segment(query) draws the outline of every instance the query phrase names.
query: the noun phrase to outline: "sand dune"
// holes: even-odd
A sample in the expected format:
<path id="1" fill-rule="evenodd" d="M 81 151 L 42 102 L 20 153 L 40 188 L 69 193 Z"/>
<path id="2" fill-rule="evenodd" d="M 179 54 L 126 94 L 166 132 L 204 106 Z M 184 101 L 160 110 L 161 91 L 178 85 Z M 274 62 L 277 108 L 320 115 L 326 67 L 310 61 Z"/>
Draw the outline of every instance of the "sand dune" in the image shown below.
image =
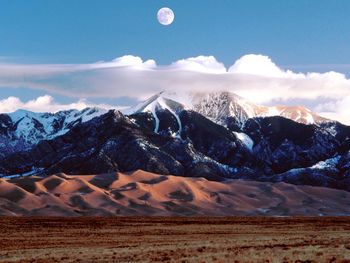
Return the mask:
<path id="1" fill-rule="evenodd" d="M 119 173 L 96 175 L 79 175 L 71 176 L 63 174 L 58 174 L 43 178 L 37 177 L 30 177 L 5 180 L 0 178 L 0 215 L 37 216 L 78 216 L 82 215 L 95 216 L 132 215 L 200 215 L 204 216 L 213 215 L 272 215 L 277 216 L 300 215 L 350 215 L 350 192 L 319 187 L 299 186 L 282 183 L 272 183 L 236 180 L 229 180 L 225 182 L 215 182 L 200 178 L 193 178 L 157 175 L 139 170 L 128 174 Z"/>

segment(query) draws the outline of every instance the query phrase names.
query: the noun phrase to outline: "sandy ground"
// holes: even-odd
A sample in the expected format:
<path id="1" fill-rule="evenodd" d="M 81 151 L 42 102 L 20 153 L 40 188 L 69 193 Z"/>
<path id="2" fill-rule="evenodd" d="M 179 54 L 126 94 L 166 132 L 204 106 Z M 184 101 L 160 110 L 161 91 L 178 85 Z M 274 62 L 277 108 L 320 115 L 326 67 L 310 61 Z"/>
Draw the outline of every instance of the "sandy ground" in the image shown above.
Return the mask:
<path id="1" fill-rule="evenodd" d="M 204 217 L 159 217 L 67 218 L 49 218 L 1 217 L 0 222 L 0 262 L 350 262 L 350 218 L 311 218 L 225 217 L 220 218 Z"/>
<path id="2" fill-rule="evenodd" d="M 134 215 L 141 216 L 171 216 L 175 215 L 228 216 L 236 215 L 241 216 L 267 215 L 290 216 L 290 215 L 329 216 L 350 215 L 350 192 L 320 187 L 299 186 L 283 183 L 274 183 L 234 180 L 228 180 L 224 182 L 215 182 L 200 178 L 194 178 L 158 175 L 142 171 L 136 171 L 128 174 L 117 173 L 97 175 L 80 175 L 70 176 L 63 174 L 57 174 L 45 178 L 29 177 L 8 180 L 0 179 L 0 215 L 7 216 L 126 216 Z"/>

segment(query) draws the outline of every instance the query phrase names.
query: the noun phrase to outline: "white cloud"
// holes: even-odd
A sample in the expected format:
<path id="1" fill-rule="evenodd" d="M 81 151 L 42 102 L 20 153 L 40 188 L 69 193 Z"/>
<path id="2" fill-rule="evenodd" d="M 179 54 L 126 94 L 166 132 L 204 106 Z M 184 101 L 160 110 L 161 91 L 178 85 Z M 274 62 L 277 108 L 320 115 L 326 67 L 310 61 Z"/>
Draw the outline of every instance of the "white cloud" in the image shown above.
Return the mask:
<path id="1" fill-rule="evenodd" d="M 211 56 L 197 56 L 199 57 L 195 57 L 179 60 L 172 64 L 169 68 L 181 70 L 194 71 L 206 73 L 214 73 L 212 74 L 218 73 L 218 74 L 222 73 L 226 73 L 226 69 L 223 63 L 218 62 L 215 57 Z"/>
<path id="2" fill-rule="evenodd" d="M 244 56 L 239 59 L 229 68 L 228 72 L 238 74 L 249 74 L 258 76 L 271 77 L 284 77 L 287 73 L 282 70 L 274 63 L 272 61 L 269 57 L 261 55 L 250 54 Z"/>
<path id="3" fill-rule="evenodd" d="M 137 68 L 142 69 L 150 68 L 148 69 L 154 68 L 157 66 L 155 61 L 153 60 L 148 60 L 144 62 L 143 61 L 140 57 L 130 55 L 126 55 L 115 59 L 110 62 L 105 62 L 103 61 L 95 63 L 90 65 L 90 69 L 105 68 L 109 68 L 113 67 L 120 68 L 125 67 L 137 69 Z M 81 66 L 84 68 L 84 65 Z"/>
<path id="4" fill-rule="evenodd" d="M 143 61 L 140 57 L 130 56 L 121 57 L 109 62 L 100 62 L 88 64 L 29 65 L 0 63 L 0 87 L 28 87 L 48 91 L 51 95 L 55 93 L 73 97 L 82 97 L 86 98 L 103 97 L 115 98 L 125 96 L 144 99 L 162 90 L 205 92 L 225 90 L 234 92 L 254 102 L 263 104 L 277 101 L 283 103 L 294 100 L 307 100 L 312 101 L 312 107 L 328 116 L 332 115 L 337 119 L 350 124 L 349 113 L 345 106 L 348 102 L 345 98 L 350 97 L 350 80 L 343 74 L 335 72 L 319 73 L 314 72 L 306 73 L 297 73 L 280 68 L 267 56 L 251 54 L 241 57 L 227 70 L 223 64 L 219 62 L 212 56 L 202 56 L 180 60 L 165 66 L 160 66 L 153 60 Z M 325 101 L 332 105 L 332 109 L 326 107 Z"/>
<path id="5" fill-rule="evenodd" d="M 339 120 L 346 124 L 350 124 L 350 112 L 349 108 L 350 102 L 350 95 L 348 95 L 343 98 L 338 100 L 328 102 L 317 105 L 316 109 L 314 110 L 320 113 L 320 115 L 327 117 L 326 118 L 332 119 Z"/>
<path id="6" fill-rule="evenodd" d="M 0 113 L 8 113 L 13 112 L 19 109 L 23 109 L 32 111 L 37 112 L 56 112 L 62 110 L 76 109 L 81 110 L 87 107 L 97 107 L 105 109 L 124 109 L 121 107 L 105 104 L 94 104 L 82 99 L 73 103 L 65 104 L 55 102 L 53 97 L 48 95 L 44 95 L 32 100 L 25 102 L 21 101 L 18 97 L 9 97 L 0 101 Z"/>

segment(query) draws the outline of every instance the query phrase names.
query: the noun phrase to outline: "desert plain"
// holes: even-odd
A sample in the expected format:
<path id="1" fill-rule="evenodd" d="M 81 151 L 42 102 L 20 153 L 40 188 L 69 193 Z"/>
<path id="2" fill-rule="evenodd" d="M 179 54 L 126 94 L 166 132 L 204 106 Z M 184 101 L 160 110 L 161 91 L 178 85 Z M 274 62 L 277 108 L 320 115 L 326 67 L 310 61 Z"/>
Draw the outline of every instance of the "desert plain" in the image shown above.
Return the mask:
<path id="1" fill-rule="evenodd" d="M 97 175 L 75 175 L 57 174 L 45 177 L 25 177 L 0 180 L 0 262 L 183 262 L 350 262 L 350 192 L 320 187 L 290 185 L 285 183 L 274 183 L 234 180 L 215 182 L 200 178 L 193 178 L 158 175 L 139 170 L 131 173 L 116 173 Z"/>
<path id="2" fill-rule="evenodd" d="M 350 262 L 350 220 L 346 217 L 80 217 L 76 218 L 34 217 L 1 217 L 0 222 L 0 262 L 142 262 L 344 262 Z"/>

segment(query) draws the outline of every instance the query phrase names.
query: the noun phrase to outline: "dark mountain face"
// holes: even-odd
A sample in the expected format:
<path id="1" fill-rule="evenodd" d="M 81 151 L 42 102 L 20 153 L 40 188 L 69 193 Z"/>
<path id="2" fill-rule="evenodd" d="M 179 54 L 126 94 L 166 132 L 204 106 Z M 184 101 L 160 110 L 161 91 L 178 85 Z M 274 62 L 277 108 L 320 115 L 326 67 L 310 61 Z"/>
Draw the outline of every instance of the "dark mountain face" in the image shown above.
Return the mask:
<path id="1" fill-rule="evenodd" d="M 253 165 L 254 157 L 246 146 L 229 130 L 212 122 L 200 114 L 193 111 L 183 111 L 180 115 L 181 121 L 183 124 L 183 128 L 181 133 L 181 137 L 188 140 L 193 144 L 194 148 L 205 154 L 207 156 L 223 164 L 231 166 L 231 167 L 240 168 Z"/>
<path id="2" fill-rule="evenodd" d="M 161 130 L 159 134 L 154 133 L 150 122 L 151 116 L 147 114 L 138 114 L 129 118 L 116 111 L 111 111 L 106 114 L 96 118 L 89 122 L 75 126 L 65 135 L 49 141 L 42 141 L 30 151 L 14 154 L 0 161 L 0 166 L 3 174 L 20 174 L 27 173 L 33 170 L 40 171 L 41 174 L 49 174 L 63 172 L 71 174 L 90 173 L 102 173 L 119 170 L 124 172 L 140 169 L 162 174 L 168 174 L 194 176 L 203 176 L 209 179 L 219 180 L 230 176 L 235 169 L 228 167 L 224 162 L 232 164 L 240 162 L 244 154 L 248 154 L 243 145 L 228 131 L 196 113 L 192 112 L 184 113 L 184 129 L 181 133 L 182 139 L 169 136 L 168 129 Z M 226 147 L 229 151 L 217 151 L 218 147 Z M 203 145 L 204 137 L 211 138 Z M 195 136 L 196 129 L 203 130 Z M 234 161 L 236 152 L 240 159 Z M 233 160 L 229 160 L 228 156 L 231 152 Z M 141 127 L 138 122 L 145 125 Z"/>
<path id="3" fill-rule="evenodd" d="M 132 170 L 140 168 L 147 170 L 152 170 L 161 173 L 171 173 L 178 174 L 182 173 L 181 166 L 169 156 L 158 150 L 139 128 L 127 118 L 118 112 L 111 111 L 106 114 L 94 119 L 90 122 L 77 125 L 70 130 L 67 134 L 52 140 L 41 142 L 30 151 L 17 154 L 11 156 L 4 161 L 8 164 L 2 165 L 9 173 L 27 172 L 30 169 L 35 168 L 40 169 L 44 168 L 43 173 L 47 174 L 59 172 L 65 172 L 73 174 L 86 173 L 100 173 L 118 170 Z M 22 171 L 15 172 L 15 169 L 21 169 Z"/>
<path id="4" fill-rule="evenodd" d="M 175 137 L 182 142 L 181 145 L 187 144 L 194 148 L 198 152 L 222 164 L 238 168 L 249 165 L 254 158 L 249 150 L 231 131 L 213 122 L 196 112 L 183 110 L 179 115 L 179 118 L 181 122 L 181 130 L 177 120 L 172 113 L 167 110 L 162 110 L 157 112 L 157 114 L 159 121 L 159 128 L 158 132 L 163 138 L 171 137 Z M 152 114 L 148 113 L 138 113 L 129 117 L 141 127 L 147 129 L 150 133 L 155 129 L 154 125 L 155 121 Z"/>
<path id="5" fill-rule="evenodd" d="M 211 180 L 223 180 L 229 178 L 244 178 L 268 181 L 282 181 L 299 184 L 319 185 L 350 190 L 350 154 L 350 127 L 334 122 L 327 122 L 315 125 L 306 125 L 281 117 L 252 118 L 247 120 L 243 126 L 234 125 L 232 129 L 218 125 L 197 112 L 182 110 L 175 113 L 167 109 L 159 108 L 155 115 L 149 112 L 140 112 L 126 117 L 118 111 L 110 111 L 87 122 L 76 124 L 66 133 L 51 140 L 43 140 L 28 150 L 7 155 L 0 160 L 0 173 L 4 175 L 29 174 L 33 173 L 47 175 L 59 172 L 70 174 L 87 174 L 120 171 L 125 172 L 140 169 L 165 175 L 169 174 L 185 176 L 204 177 Z M 1 121 L 6 124 L 6 116 Z"/>
<path id="6" fill-rule="evenodd" d="M 254 140 L 254 154 L 259 162 L 265 169 L 265 173 L 270 174 L 282 173 L 294 168 L 308 167 L 311 166 L 319 161 L 327 159 L 350 150 L 349 142 L 350 128 L 339 123 L 335 122 L 324 123 L 316 125 L 307 125 L 299 123 L 280 117 L 268 117 L 266 118 L 259 118 L 249 119 L 245 124 L 243 128 L 243 132 L 249 135 Z"/>
<path id="7" fill-rule="evenodd" d="M 55 113 L 36 113 L 23 110 L 19 110 L 15 112 L 7 114 L 0 114 L 0 158 L 16 152 L 28 150 L 42 140 L 52 139 L 67 132 L 73 127 L 78 124 L 89 120 L 106 112 L 105 110 L 94 108 L 87 108 L 81 111 L 77 110 L 62 111 Z"/>

